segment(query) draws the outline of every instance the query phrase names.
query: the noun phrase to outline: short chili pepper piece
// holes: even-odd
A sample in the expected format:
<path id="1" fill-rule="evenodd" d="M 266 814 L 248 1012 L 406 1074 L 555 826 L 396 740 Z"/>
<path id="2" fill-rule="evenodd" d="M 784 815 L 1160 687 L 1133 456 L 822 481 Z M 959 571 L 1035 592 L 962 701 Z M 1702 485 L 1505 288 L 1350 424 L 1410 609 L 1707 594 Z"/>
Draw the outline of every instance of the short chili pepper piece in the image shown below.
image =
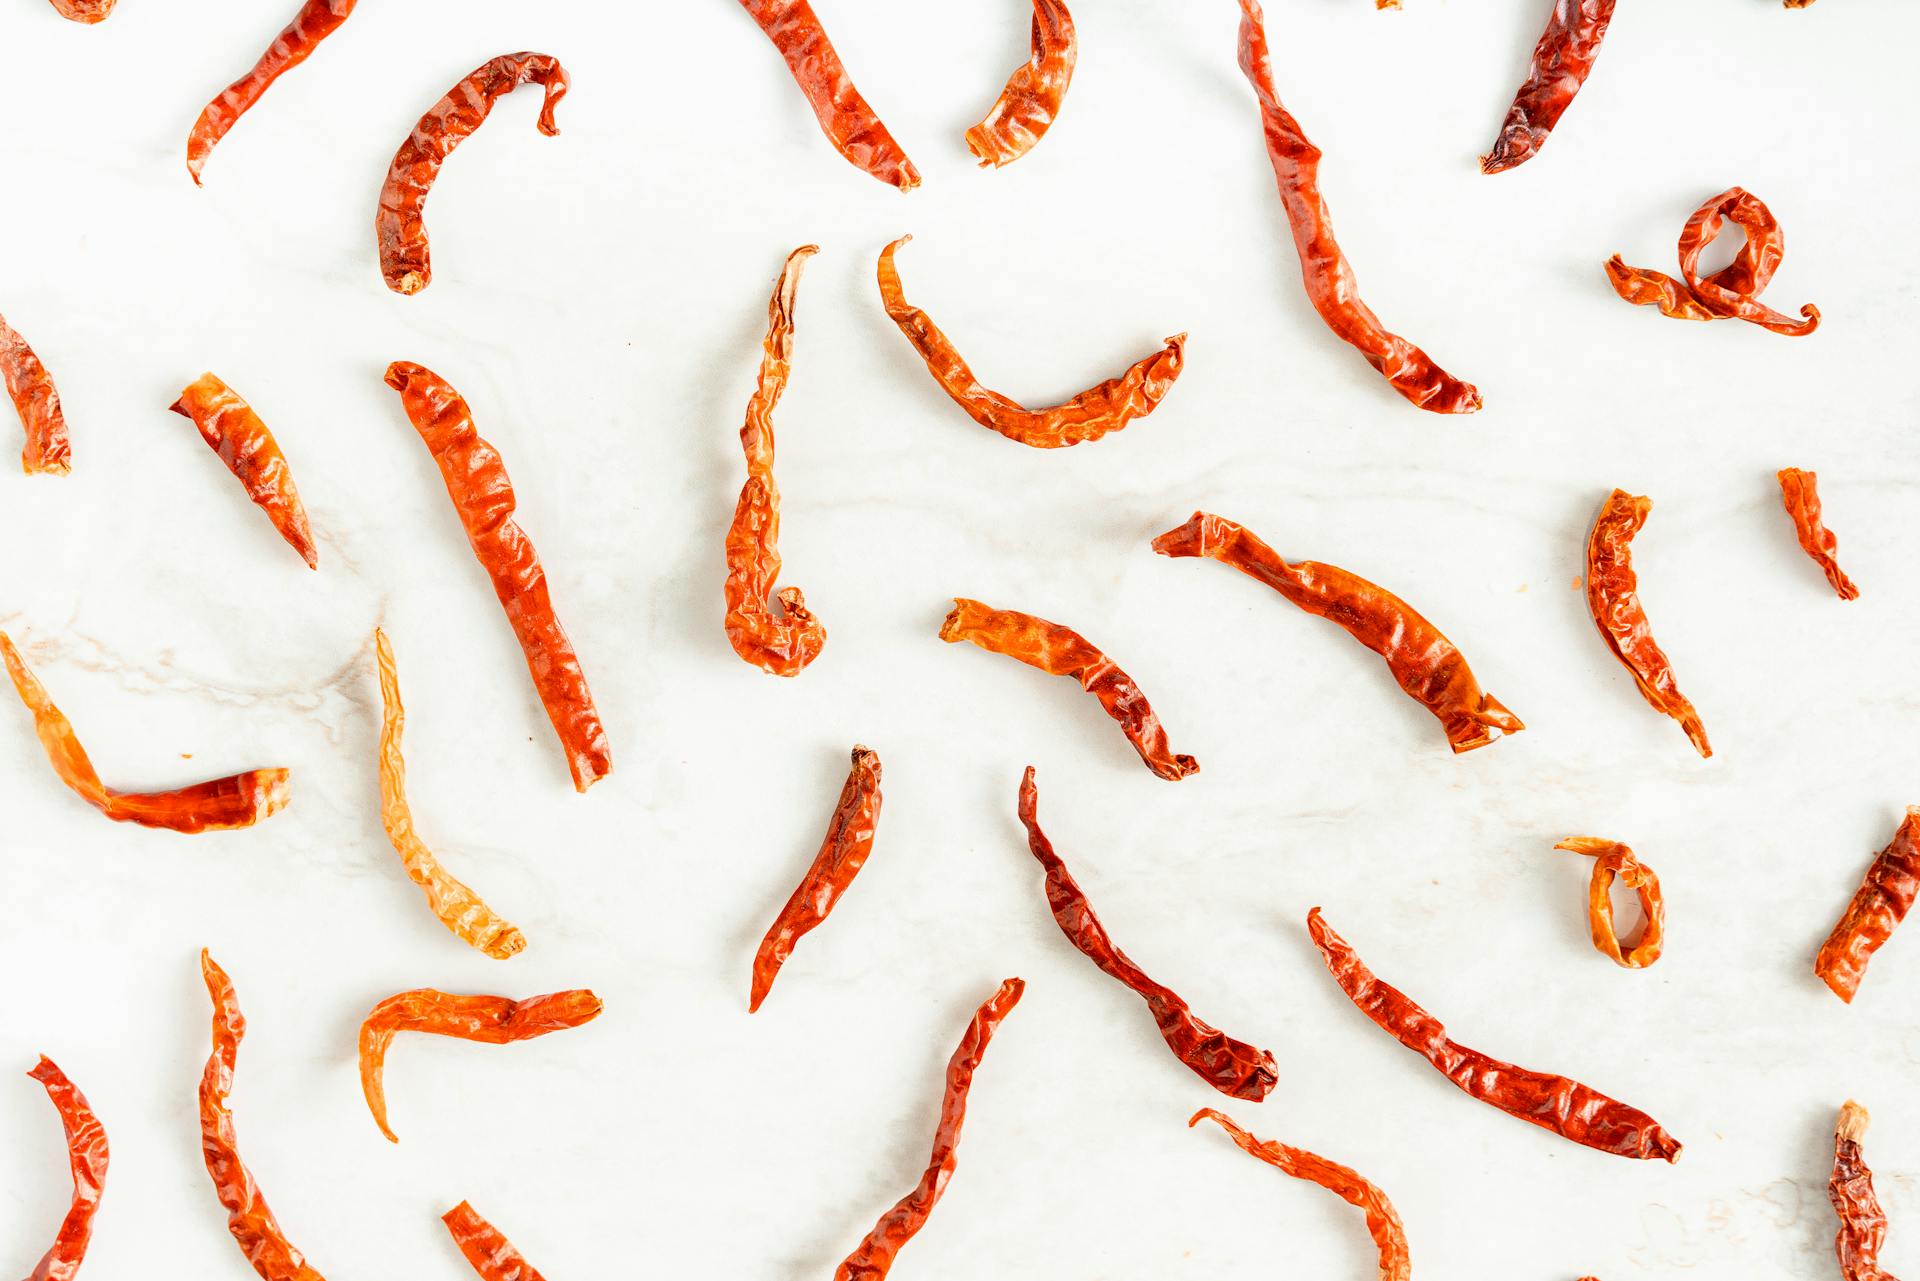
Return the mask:
<path id="1" fill-rule="evenodd" d="M 1841 600 L 1854 600 L 1860 596 L 1859 589 L 1840 567 L 1835 557 L 1838 539 L 1824 526 L 1816 472 L 1787 467 L 1777 473 L 1785 507 L 1794 525 L 1797 540 L 1804 551 L 1819 566 Z"/>
<path id="2" fill-rule="evenodd" d="M 241 483 L 249 499 L 264 512 L 285 541 L 314 569 L 318 568 L 317 551 L 308 520 L 288 463 L 274 436 L 250 405 L 210 371 L 186 388 L 170 409 L 192 420 L 208 445 Z"/>
<path id="3" fill-rule="evenodd" d="M 283 73 L 303 63 L 352 13 L 358 0 L 305 0 L 293 20 L 282 30 L 249 72 L 222 91 L 204 108 L 188 137 L 187 166 L 196 185 L 200 185 L 202 172 L 215 146 Z"/>
<path id="4" fill-rule="evenodd" d="M 110 16 L 118 0 L 52 0 L 53 7 L 64 18 L 89 25 L 98 23 Z"/>
<path id="5" fill-rule="evenodd" d="M 1648 518 L 1653 501 L 1615 489 L 1604 503 L 1591 532 L 1587 552 L 1586 592 L 1591 618 L 1610 649 L 1630 673 L 1647 704 L 1678 722 L 1702 759 L 1712 757 L 1712 749 L 1698 712 L 1679 690 L 1670 662 L 1654 639 L 1644 609 L 1637 594 L 1637 577 L 1632 564 L 1631 543 Z"/>
<path id="6" fill-rule="evenodd" d="M 73 1191 L 69 1209 L 49 1250 L 44 1255 L 26 1281 L 75 1281 L 84 1260 L 103 1195 L 110 1154 L 106 1131 L 83 1094 L 53 1061 L 41 1055 L 37 1066 L 26 1074 L 43 1085 L 60 1116 L 67 1143 Z"/>
<path id="7" fill-rule="evenodd" d="M 1528 76 L 1517 94 L 1494 146 L 1481 160 L 1482 173 L 1492 174 L 1515 168 L 1537 154 L 1584 84 L 1598 56 L 1616 5 L 1616 0 L 1548 0 L 1553 5 L 1546 28 L 1535 49 Z"/>
<path id="8" fill-rule="evenodd" d="M 1887 1236 L 1888 1221 L 1874 1188 L 1872 1174 L 1864 1159 L 1861 1142 L 1871 1119 L 1866 1109 L 1850 1099 L 1844 1104 L 1836 1123 L 1834 1161 L 1829 1183 L 1829 1198 L 1841 1223 L 1834 1242 L 1844 1281 L 1896 1281 L 1878 1265 L 1878 1256 Z"/>
<path id="9" fill-rule="evenodd" d="M 441 1217 L 463 1255 L 483 1281 L 544 1281 L 542 1274 L 529 1263 L 502 1233 L 481 1216 L 465 1200 Z"/>
<path id="10" fill-rule="evenodd" d="M 57 389 L 45 366 L 22 336 L 0 316 L 0 376 L 26 433 L 21 463 L 26 474 L 69 474 L 71 466 L 71 448 L 68 428 Z"/>
<path id="11" fill-rule="evenodd" d="M 1655 306 L 1663 315 L 1686 320 L 1740 319 L 1785 336 L 1805 336 L 1817 330 L 1822 315 L 1814 304 L 1802 305 L 1798 321 L 1764 305 L 1759 300 L 1784 258 L 1784 238 L 1779 223 L 1764 202 L 1738 186 L 1707 200 L 1688 220 L 1678 241 L 1682 281 L 1652 270 L 1627 266 L 1617 253 L 1607 264 L 1607 276 L 1616 293 L 1630 303 Z M 1697 269 L 1702 252 L 1718 235 L 1727 221 L 1744 229 L 1747 239 L 1728 266 L 1704 278 Z"/>
<path id="12" fill-rule="evenodd" d="M 965 142 L 982 167 L 1001 167 L 1027 154 L 1055 122 L 1077 62 L 1077 38 L 1071 14 L 1063 0 L 1034 0 L 1030 61 L 1017 69 L 985 119 L 965 132 Z"/>
<path id="13" fill-rule="evenodd" d="M 1851 1004 L 1873 955 L 1888 941 L 1910 911 L 1920 890 L 1920 806 L 1910 807 L 1891 842 L 1875 857 L 1854 897 L 1817 954 L 1814 972 L 1842 1001 Z"/>
<path id="14" fill-rule="evenodd" d="M 1588 919 L 1592 941 L 1598 950 L 1623 968 L 1638 969 L 1652 965 L 1661 955 L 1664 939 L 1664 900 L 1657 875 L 1636 857 L 1627 845 L 1595 837 L 1569 837 L 1553 848 L 1595 858 L 1588 892 Z M 1610 891 L 1617 879 L 1636 892 L 1644 915 L 1641 938 L 1630 947 L 1615 929 Z"/>

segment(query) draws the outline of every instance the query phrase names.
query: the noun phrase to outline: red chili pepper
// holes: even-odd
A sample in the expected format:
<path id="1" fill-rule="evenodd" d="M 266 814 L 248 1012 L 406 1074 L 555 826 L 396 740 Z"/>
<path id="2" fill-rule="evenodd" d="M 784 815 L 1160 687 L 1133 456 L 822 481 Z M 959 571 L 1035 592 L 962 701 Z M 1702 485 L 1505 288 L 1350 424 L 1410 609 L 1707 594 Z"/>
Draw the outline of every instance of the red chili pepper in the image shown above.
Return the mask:
<path id="1" fill-rule="evenodd" d="M 1875 858 L 1847 909 L 1819 951 L 1814 966 L 1815 973 L 1844 1002 L 1851 1003 L 1874 953 L 1888 941 L 1920 895 L 1920 807 L 1910 807 L 1892 841 Z"/>
<path id="2" fill-rule="evenodd" d="M 553 112 L 570 87 L 567 75 L 557 59 L 545 54 L 523 52 L 495 57 L 461 79 L 422 117 L 395 154 L 382 187 L 376 217 L 376 232 L 382 275 L 389 288 L 404 295 L 417 294 L 431 282 L 430 246 L 423 216 L 424 205 L 442 165 L 454 150 L 483 124 L 497 100 L 528 82 L 542 85 L 545 95 L 536 126 L 546 136 L 558 135 Z"/>
<path id="3" fill-rule="evenodd" d="M 463 1201 L 443 1216 L 443 1221 L 464 1256 L 483 1281 L 543 1281 L 543 1277 L 512 1245 L 507 1238 L 483 1218 L 467 1202 Z"/>
<path id="4" fill-rule="evenodd" d="M 26 438 L 21 458 L 25 473 L 69 474 L 71 449 L 68 429 L 57 390 L 45 367 L 23 337 L 0 316 L 0 376 L 22 422 Z"/>
<path id="5" fill-rule="evenodd" d="M 1275 89 L 1262 9 L 1257 0 L 1241 0 L 1240 65 L 1259 99 L 1267 147 L 1299 255 L 1308 299 L 1334 334 L 1352 346 L 1404 397 L 1422 409 L 1445 413 L 1467 413 L 1480 409 L 1482 401 L 1476 388 L 1451 376 L 1414 344 L 1387 330 L 1360 298 L 1355 274 L 1336 240 L 1317 174 L 1322 152 L 1307 139 L 1300 124 L 1283 106 Z"/>
<path id="6" fill-rule="evenodd" d="M 1596 60 L 1614 11 L 1616 0 L 1550 0 L 1553 6 L 1546 28 L 1535 49 L 1529 75 L 1518 92 L 1494 146 L 1481 160 L 1482 173 L 1493 174 L 1517 167 L 1540 151 L 1548 136 L 1584 84 Z"/>
<path id="7" fill-rule="evenodd" d="M 852 751 L 852 764 L 816 858 L 760 943 L 753 963 L 749 1010 L 756 1013 L 799 939 L 824 923 L 841 895 L 850 887 L 872 850 L 882 803 L 880 758 L 868 747 L 856 745 Z"/>
<path id="8" fill-rule="evenodd" d="M 1500 1110 L 1585 1146 L 1628 1158 L 1676 1160 L 1682 1147 L 1647 1114 L 1569 1079 L 1507 1064 L 1450 1040 L 1442 1023 L 1397 989 L 1377 979 L 1345 940 L 1329 927 L 1316 906 L 1307 917 L 1310 932 L 1337 984 L 1366 1016 L 1406 1046 L 1424 1056 L 1463 1092 Z"/>
<path id="9" fill-rule="evenodd" d="M 214 374 L 208 372 L 185 389 L 170 409 L 193 420 L 204 440 L 241 483 L 251 501 L 261 508 L 287 543 L 299 553 L 311 568 L 317 569 L 317 553 L 306 514 L 286 460 L 273 435 L 249 404 Z"/>
<path id="10" fill-rule="evenodd" d="M 1823 524 L 1821 502 L 1818 494 L 1816 473 L 1795 468 L 1779 470 L 1777 477 L 1782 489 L 1784 504 L 1793 523 L 1800 546 L 1819 566 L 1842 600 L 1853 600 L 1859 597 L 1859 589 L 1838 565 L 1835 555 L 1838 540 Z"/>
<path id="11" fill-rule="evenodd" d="M 1588 917 L 1591 937 L 1597 949 L 1624 968 L 1637 969 L 1652 965 L 1661 956 L 1664 934 L 1664 904 L 1659 879 L 1652 869 L 1640 862 L 1629 847 L 1620 843 L 1592 837 L 1570 837 L 1553 848 L 1592 857 L 1596 860 L 1589 883 Z M 1640 941 L 1628 948 L 1614 928 L 1611 889 L 1617 878 L 1637 894 L 1645 919 Z"/>
<path id="12" fill-rule="evenodd" d="M 388 366 L 385 383 L 399 392 L 409 418 L 434 457 L 477 559 L 486 570 L 526 657 L 538 693 L 566 753 L 576 790 L 583 792 L 613 769 L 607 738 L 573 646 L 552 608 L 547 579 L 532 543 L 512 517 L 516 503 L 501 455 L 477 433 L 468 405 L 444 379 L 420 365 L 403 361 Z"/>
<path id="13" fill-rule="evenodd" d="M 814 112 L 822 130 L 842 156 L 854 166 L 903 191 L 919 186 L 920 174 L 853 83 L 808 0 L 741 0 L 743 6 L 779 51 Z"/>
<path id="14" fill-rule="evenodd" d="M 108 18 L 118 0 L 52 0 L 53 7 L 62 17 L 86 24 L 95 24 Z"/>
<path id="15" fill-rule="evenodd" d="M 966 132 L 965 141 L 983 167 L 999 167 L 1018 159 L 1034 147 L 1055 121 L 1077 62 L 1077 40 L 1072 18 L 1063 0 L 1034 0 L 1030 61 L 1016 70 L 986 118 Z"/>
<path id="16" fill-rule="evenodd" d="M 293 20 L 282 30 L 247 74 L 234 82 L 207 104 L 191 131 L 187 146 L 187 167 L 197 186 L 214 146 L 261 97 L 280 75 L 305 61 L 321 43 L 349 18 L 358 0 L 305 0 Z"/>
<path id="17" fill-rule="evenodd" d="M 60 1115 L 67 1142 L 73 1191 L 70 1207 L 53 1243 L 26 1281 L 72 1281 L 78 1274 L 91 1237 L 94 1218 L 100 1206 L 109 1162 L 109 1147 L 104 1128 L 82 1093 L 51 1060 L 42 1055 L 36 1067 L 26 1074 L 42 1084 Z"/>
<path id="18" fill-rule="evenodd" d="M 1683 282 L 1651 270 L 1626 266 L 1618 253 L 1606 264 L 1609 280 L 1619 297 L 1637 305 L 1653 305 L 1669 317 L 1688 320 L 1741 319 L 1786 336 L 1803 336 L 1813 333 L 1820 323 L 1820 310 L 1810 303 L 1801 307 L 1799 321 L 1773 310 L 1758 301 L 1784 258 L 1784 238 L 1780 226 L 1765 203 L 1738 186 L 1708 200 L 1689 219 L 1678 240 Z M 1729 220 L 1746 231 L 1746 239 L 1730 265 L 1703 279 L 1697 270 L 1700 256 Z"/>
<path id="19" fill-rule="evenodd" d="M 1172 990 L 1152 980 L 1114 943 L 1038 823 L 1035 770 L 1028 766 L 1019 791 L 1018 815 L 1028 834 L 1030 851 L 1043 868 L 1049 906 L 1056 922 L 1069 941 L 1102 971 L 1145 999 L 1163 1038 L 1176 1057 L 1216 1090 L 1233 1097 L 1261 1102 L 1277 1083 L 1277 1066 L 1271 1053 L 1231 1038 L 1195 1016 L 1187 1003 Z"/>
<path id="20" fill-rule="evenodd" d="M 1861 1142 L 1870 1120 L 1867 1110 L 1851 1100 L 1844 1104 L 1836 1124 L 1834 1162 L 1829 1184 L 1829 1198 L 1841 1223 L 1834 1245 L 1845 1281 L 1895 1281 L 1878 1265 L 1878 1255 L 1887 1235 L 1888 1222 L 1874 1189 L 1871 1172 L 1864 1160 Z"/>
<path id="21" fill-rule="evenodd" d="M 947 1067 L 945 1090 L 930 1161 L 919 1184 L 878 1220 L 876 1226 L 836 1271 L 835 1281 L 879 1281 L 887 1275 L 900 1249 L 922 1228 L 956 1170 L 956 1154 L 973 1077 L 1000 1022 L 1016 1006 L 1024 992 L 1025 983 L 1017 977 L 1005 980 L 996 993 L 977 1009 Z"/>

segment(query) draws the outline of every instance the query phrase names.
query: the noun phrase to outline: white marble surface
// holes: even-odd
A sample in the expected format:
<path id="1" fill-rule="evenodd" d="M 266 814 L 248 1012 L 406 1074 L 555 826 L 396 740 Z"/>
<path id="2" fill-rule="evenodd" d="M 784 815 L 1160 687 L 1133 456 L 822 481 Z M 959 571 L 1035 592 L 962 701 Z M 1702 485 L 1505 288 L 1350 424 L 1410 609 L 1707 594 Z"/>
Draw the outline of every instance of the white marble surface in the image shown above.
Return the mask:
<path id="1" fill-rule="evenodd" d="M 1813 980 L 1810 956 L 1920 784 L 1911 639 L 1919 623 L 1913 206 L 1920 184 L 1908 75 L 1920 11 L 1894 0 L 1624 3 L 1597 74 L 1539 161 L 1493 180 L 1476 173 L 1539 30 L 1543 0 L 1412 0 L 1396 15 L 1357 0 L 1274 0 L 1280 90 L 1325 152 L 1328 197 L 1371 304 L 1487 396 L 1476 418 L 1434 419 L 1404 406 L 1307 308 L 1234 46 L 1234 5 L 1080 0 L 1081 67 L 1054 135 L 1006 172 L 977 172 L 960 139 L 1025 52 L 1025 4 L 816 0 L 858 81 L 927 176 L 903 198 L 835 157 L 764 39 L 728 0 L 624 5 L 370 4 L 238 126 L 194 189 L 180 155 L 198 105 L 257 54 L 291 5 L 134 0 L 93 30 L 20 0 L 0 12 L 1 304 L 60 380 L 75 436 L 71 479 L 0 478 L 0 615 L 115 784 L 160 787 L 258 764 L 293 768 L 292 808 L 253 831 L 190 839 L 110 825 L 55 783 L 18 708 L 0 720 L 0 1274 L 32 1266 L 68 1198 L 56 1120 L 24 1069 L 47 1051 L 91 1094 L 116 1154 L 87 1276 L 245 1277 L 200 1163 L 193 1102 L 209 1017 L 194 958 L 204 944 L 231 970 L 251 1023 L 234 1102 L 244 1151 L 292 1238 L 333 1278 L 467 1275 L 435 1216 L 468 1197 L 551 1275 L 823 1279 L 924 1164 L 942 1068 L 969 1010 L 1010 973 L 1031 984 L 980 1072 L 956 1180 L 898 1277 L 1369 1276 L 1372 1251 L 1352 1210 L 1182 1125 L 1203 1104 L 1360 1168 L 1395 1198 L 1424 1277 L 1834 1276 L 1824 1184 L 1832 1113 L 1850 1095 L 1869 1105 L 1895 1274 L 1920 1268 L 1920 939 L 1896 939 L 1848 1010 Z M 499 610 L 381 370 L 419 359 L 462 388 L 505 458 L 612 737 L 616 774 L 577 798 Z M 1529 731 L 1460 759 L 1368 653 L 1225 568 L 1155 558 L 1146 541 L 1201 506 L 1399 590 L 1448 631 Z M 793 682 L 742 665 L 721 636 L 721 540 L 743 472 L 736 439 L 773 276 L 791 246 L 812 239 L 792 386 L 779 414 L 787 571 L 830 628 L 824 657 Z M 1473 1046 L 1576 1076 L 1654 1112 L 1688 1147 L 1678 1166 L 1626 1162 L 1567 1144 L 1469 1101 L 1353 1011 L 1322 971 L 1302 925 L 1312 904 Z M 939 395 L 876 301 L 874 255 L 906 230 L 905 281 L 993 385 L 1038 404 L 1110 375 L 1176 330 L 1191 331 L 1190 367 L 1160 412 L 1096 446 L 1029 452 L 978 429 Z M 453 158 L 428 207 L 437 279 L 414 300 L 380 287 L 370 223 L 383 166 L 416 115 L 481 59 L 529 46 L 561 56 L 575 79 L 555 140 L 536 136 L 525 92 Z M 1678 227 L 1701 198 L 1739 182 L 1771 202 L 1789 242 L 1770 302 L 1822 306 L 1824 330 L 1794 342 L 1736 324 L 1686 327 L 1616 301 L 1599 270 L 1609 253 L 1670 272 Z M 1218 1098 L 1167 1055 L 1139 1002 L 1093 970 L 1054 929 L 1013 814 L 1026 763 L 1039 766 L 1044 820 L 1123 947 L 1215 1022 L 1278 1053 L 1282 1084 L 1261 1107 Z M 388 1071 L 398 1149 L 381 1140 L 356 1090 L 353 1029 L 375 999 L 419 984 L 521 995 L 588 984 L 608 1005 L 590 1028 L 507 1049 L 407 1038 Z M 934 636 L 956 592 L 1076 625 L 1135 674 L 1201 775 L 1159 783 L 1074 686 Z M 1613 484 L 1656 498 L 1639 557 L 1647 607 L 1720 751 L 1707 763 L 1637 697 L 1571 590 L 1592 512 Z M 531 939 L 523 957 L 497 964 L 452 941 L 406 881 L 375 819 L 373 625 L 392 634 L 407 698 L 412 795 L 427 839 Z M 744 1012 L 752 947 L 813 853 L 855 740 L 882 752 L 887 794 L 877 853 L 827 926 L 805 940 L 762 1014 Z M 309 574 L 168 403 L 203 368 L 221 373 L 267 417 L 294 465 L 322 550 Z M 1617 971 L 1584 938 L 1585 864 L 1549 847 L 1586 831 L 1633 843 L 1668 887 L 1671 947 L 1650 973 Z M 1794 544 L 1771 473 L 1815 467 L 1861 602 L 1839 604 Z"/>

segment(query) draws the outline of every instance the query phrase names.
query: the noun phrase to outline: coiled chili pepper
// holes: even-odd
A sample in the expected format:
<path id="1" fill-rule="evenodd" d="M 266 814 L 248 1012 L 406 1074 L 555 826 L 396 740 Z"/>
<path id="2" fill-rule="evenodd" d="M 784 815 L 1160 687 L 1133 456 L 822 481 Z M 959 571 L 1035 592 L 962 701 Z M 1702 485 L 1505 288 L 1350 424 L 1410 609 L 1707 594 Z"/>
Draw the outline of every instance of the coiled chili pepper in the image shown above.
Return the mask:
<path id="1" fill-rule="evenodd" d="M 69 1209 L 52 1244 L 26 1281 L 72 1281 L 78 1274 L 90 1241 L 94 1218 L 101 1204 L 109 1162 L 109 1147 L 105 1130 L 83 1094 L 50 1059 L 40 1056 L 37 1066 L 26 1074 L 43 1085 L 60 1116 L 67 1143 L 73 1191 Z"/>
<path id="2" fill-rule="evenodd" d="M 1553 848 L 1596 858 L 1589 884 L 1588 917 L 1591 937 L 1596 948 L 1623 968 L 1637 969 L 1652 965 L 1661 956 L 1664 934 L 1664 902 L 1658 878 L 1651 868 L 1640 862 L 1627 845 L 1594 837 L 1569 837 Z M 1645 918 L 1640 941 L 1628 949 L 1614 928 L 1611 889 L 1617 878 L 1636 892 Z"/>
<path id="3" fill-rule="evenodd" d="M 1920 807 L 1910 807 L 1892 841 L 1876 856 L 1854 897 L 1817 954 L 1814 972 L 1843 1002 L 1851 1003 L 1874 953 L 1889 940 L 1920 895 Z"/>
<path id="4" fill-rule="evenodd" d="M 188 386 L 170 409 L 192 420 L 208 445 L 241 483 L 250 500 L 264 512 L 287 543 L 299 553 L 311 569 L 317 569 L 317 552 L 308 521 L 288 464 L 273 435 L 249 404 L 210 371 Z"/>
<path id="5" fill-rule="evenodd" d="M 463 1255 L 483 1281 L 545 1281 L 538 1270 L 532 1267 L 506 1237 L 483 1218 L 467 1202 L 463 1201 L 443 1216 L 443 1221 Z"/>
<path id="6" fill-rule="evenodd" d="M 1597 58 L 1615 8 L 1616 0 L 1550 0 L 1553 6 L 1545 31 L 1537 44 L 1527 78 L 1519 90 L 1492 150 L 1480 160 L 1482 172 L 1489 175 L 1512 169 L 1536 155 L 1585 82 Z"/>
<path id="7" fill-rule="evenodd" d="M 1829 1183 L 1829 1198 L 1841 1223 L 1834 1242 L 1844 1281 L 1895 1281 L 1878 1264 L 1878 1255 L 1887 1235 L 1888 1222 L 1875 1191 L 1871 1171 L 1865 1163 L 1861 1143 L 1870 1120 L 1867 1110 L 1850 1099 L 1844 1104 L 1836 1123 L 1834 1161 Z"/>
<path id="8" fill-rule="evenodd" d="M 1015 71 L 985 120 L 967 131 L 964 141 L 983 167 L 1006 165 L 1028 153 L 1054 123 L 1077 62 L 1077 40 L 1072 18 L 1063 0 L 1035 0 L 1031 31 L 1031 59 Z"/>
<path id="9" fill-rule="evenodd" d="M 281 74 L 305 61 L 321 43 L 349 18 L 358 0 L 305 0 L 293 20 L 281 31 L 249 72 L 223 90 L 204 108 L 188 137 L 186 165 L 197 186 L 212 150 L 244 113 L 250 109 Z"/>
<path id="10" fill-rule="evenodd" d="M 1656 271 L 1626 266 L 1618 253 L 1606 265 L 1609 281 L 1619 297 L 1637 305 L 1652 305 L 1667 317 L 1690 320 L 1741 319 L 1786 336 L 1811 335 L 1820 324 L 1820 310 L 1811 303 L 1801 306 L 1799 321 L 1771 309 L 1758 301 L 1784 258 L 1784 238 L 1780 226 L 1765 203 L 1738 186 L 1709 199 L 1688 220 L 1679 238 L 1679 258 L 1684 280 L 1676 280 Z M 1699 257 L 1728 221 L 1744 229 L 1747 238 L 1729 265 L 1708 277 L 1699 276 Z"/>
<path id="11" fill-rule="evenodd" d="M 0 376 L 26 433 L 21 462 L 26 473 L 69 474 L 71 450 L 68 429 L 58 392 L 45 367 L 24 338 L 0 316 Z"/>
<path id="12" fill-rule="evenodd" d="M 1816 472 L 1787 468 L 1776 472 L 1786 509 L 1794 525 L 1797 541 L 1810 558 L 1814 560 L 1842 600 L 1853 600 L 1859 597 L 1859 589 L 1839 566 L 1835 557 L 1838 539 L 1824 526 Z"/>

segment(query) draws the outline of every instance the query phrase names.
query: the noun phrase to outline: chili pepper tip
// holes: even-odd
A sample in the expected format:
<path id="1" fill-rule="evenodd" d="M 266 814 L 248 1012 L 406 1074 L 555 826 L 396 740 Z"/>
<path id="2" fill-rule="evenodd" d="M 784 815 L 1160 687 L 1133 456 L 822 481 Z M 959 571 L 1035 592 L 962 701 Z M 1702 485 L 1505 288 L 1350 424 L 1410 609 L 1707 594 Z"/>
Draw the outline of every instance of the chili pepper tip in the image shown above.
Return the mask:
<path id="1" fill-rule="evenodd" d="M 1849 1100 L 1842 1106 L 1836 1126 L 1836 1137 L 1846 1141 L 1859 1142 L 1868 1128 L 1870 1121 L 1870 1113 L 1855 1101 Z"/>

